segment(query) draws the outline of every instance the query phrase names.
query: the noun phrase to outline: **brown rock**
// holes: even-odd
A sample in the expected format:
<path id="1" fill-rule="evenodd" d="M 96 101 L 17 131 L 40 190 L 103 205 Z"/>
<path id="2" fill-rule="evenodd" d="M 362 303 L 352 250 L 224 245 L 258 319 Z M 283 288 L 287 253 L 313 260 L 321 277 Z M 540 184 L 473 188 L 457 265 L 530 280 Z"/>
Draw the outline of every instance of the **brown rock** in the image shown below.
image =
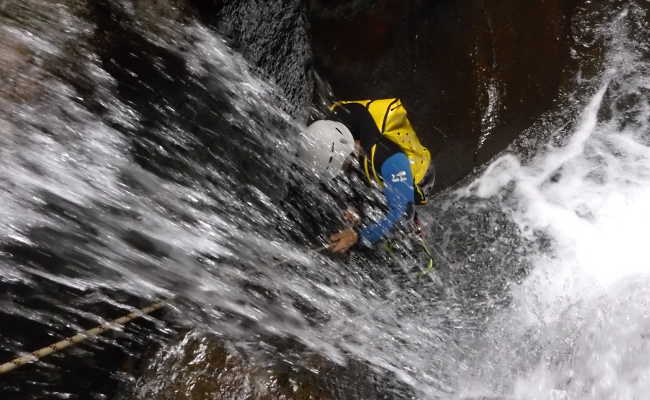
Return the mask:
<path id="1" fill-rule="evenodd" d="M 316 354 L 305 351 L 299 351 L 300 362 L 289 362 L 267 358 L 252 358 L 221 339 L 190 332 L 177 343 L 163 348 L 152 358 L 139 380 L 133 398 L 144 400 L 202 400 L 241 399 L 274 400 L 331 400 L 341 398 L 342 394 L 347 398 L 379 398 L 380 389 L 373 382 L 373 373 L 364 364 L 351 361 L 348 366 L 340 366 Z M 300 347 L 287 341 L 285 350 Z"/>

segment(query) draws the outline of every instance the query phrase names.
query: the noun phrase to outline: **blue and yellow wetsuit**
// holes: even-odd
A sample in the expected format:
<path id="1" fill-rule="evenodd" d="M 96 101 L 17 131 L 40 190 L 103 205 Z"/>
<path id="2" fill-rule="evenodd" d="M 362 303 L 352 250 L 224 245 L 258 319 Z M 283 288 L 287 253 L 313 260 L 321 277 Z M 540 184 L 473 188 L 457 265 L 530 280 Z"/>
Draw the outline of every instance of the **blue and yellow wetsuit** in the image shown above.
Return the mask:
<path id="1" fill-rule="evenodd" d="M 349 128 L 355 140 L 359 140 L 366 154 L 373 154 L 372 164 L 381 181 L 388 208 L 387 212 L 383 218 L 377 222 L 364 225 L 359 233 L 361 244 L 372 245 L 387 235 L 399 221 L 406 218 L 415 201 L 415 189 L 413 175 L 409 159 L 399 146 L 381 135 L 371 115 L 363 105 L 356 103 L 339 104 L 333 108 L 334 117 Z"/>

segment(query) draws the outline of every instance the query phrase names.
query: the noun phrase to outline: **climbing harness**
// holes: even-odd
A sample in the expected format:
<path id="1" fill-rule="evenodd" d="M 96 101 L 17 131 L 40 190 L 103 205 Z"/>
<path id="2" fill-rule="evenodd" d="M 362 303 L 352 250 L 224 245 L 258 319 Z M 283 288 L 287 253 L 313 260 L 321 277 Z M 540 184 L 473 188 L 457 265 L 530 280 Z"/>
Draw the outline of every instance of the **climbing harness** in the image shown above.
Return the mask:
<path id="1" fill-rule="evenodd" d="M 417 278 L 421 278 L 433 271 L 436 266 L 433 255 L 432 254 L 423 238 L 418 237 L 416 240 L 418 244 L 422 247 L 428 258 L 426 267 L 421 270 L 416 276 Z"/>
<path id="2" fill-rule="evenodd" d="M 418 271 L 415 275 L 416 278 L 421 278 L 432 272 L 437 267 L 437 263 L 435 262 L 435 258 L 423 238 L 417 237 L 414 241 L 421 250 L 426 256 L 425 266 L 418 266 Z M 385 251 L 392 256 L 395 254 L 395 247 L 394 241 L 390 240 L 385 240 L 382 246 Z"/>

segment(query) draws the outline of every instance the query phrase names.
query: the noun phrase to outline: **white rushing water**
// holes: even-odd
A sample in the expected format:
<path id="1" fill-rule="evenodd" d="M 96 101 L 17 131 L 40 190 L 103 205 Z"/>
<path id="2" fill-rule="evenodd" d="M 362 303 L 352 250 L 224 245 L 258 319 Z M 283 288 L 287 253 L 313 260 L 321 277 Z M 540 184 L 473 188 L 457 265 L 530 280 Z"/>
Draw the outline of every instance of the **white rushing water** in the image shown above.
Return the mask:
<path id="1" fill-rule="evenodd" d="M 62 260 L 56 266 L 2 254 L 0 282 L 12 296 L 0 297 L 1 314 L 37 322 L 47 338 L 85 328 L 103 319 L 85 308 L 98 302 L 131 311 L 131 303 L 110 298 L 116 291 L 149 300 L 177 294 L 183 299 L 168 316 L 200 330 L 264 347 L 264 336 L 290 337 L 338 363 L 355 358 L 410 385 L 421 398 L 501 397 L 523 399 L 637 399 L 650 392 L 650 310 L 650 270 L 646 256 L 646 231 L 650 225 L 649 68 L 647 36 L 643 5 L 612 6 L 612 16 L 600 26 L 589 27 L 605 44 L 603 73 L 588 81 L 575 83 L 591 95 L 569 94 L 583 101 L 583 105 L 559 111 L 577 119 L 571 128 L 553 127 L 563 133 L 563 144 L 543 147 L 532 160 L 509 152 L 498 157 L 469 184 L 436 198 L 426 218 L 441 232 L 435 244 L 441 273 L 404 286 L 382 261 L 409 272 L 416 262 L 413 258 L 345 263 L 317 254 L 282 233 L 302 228 L 270 193 L 241 178 L 261 171 L 228 171 L 230 155 L 217 152 L 230 134 L 242 135 L 239 149 L 265 167 L 287 167 L 292 137 L 301 128 L 278 108 L 274 88 L 252 73 L 247 65 L 216 33 L 200 24 L 161 16 L 141 2 L 109 2 L 137 22 L 133 30 L 182 61 L 189 77 L 169 77 L 199 91 L 200 103 L 214 101 L 217 119 L 197 129 L 210 139 L 204 142 L 170 101 L 157 103 L 158 94 L 146 98 L 164 117 L 154 125 L 137 105 L 120 100 L 118 84 L 89 42 L 98 27 L 62 4 L 45 12 L 39 0 L 0 3 L 37 16 L 0 25 L 5 80 L 1 81 L 0 243 L 24 246 Z M 486 267 L 508 262 L 503 248 L 516 252 L 527 274 L 500 287 Z M 72 58 L 76 78 L 93 87 L 93 112 L 85 93 L 49 68 Z M 337 201 L 331 194 L 310 187 L 308 208 L 328 210 Z M 23 336 L 10 336 L 1 350 L 14 353 L 26 350 Z M 541 234 L 549 244 L 539 249 L 518 244 L 537 241 Z M 152 55 L 152 69 L 167 77 L 164 64 Z M 137 247 L 130 238 L 135 234 L 153 245 Z M 117 65 L 117 71 L 137 78 L 138 71 Z M 72 305 L 54 287 L 76 294 Z M 488 265 L 478 261 L 485 246 L 490 254 Z M 146 167 L 137 161 L 141 149 L 148 157 Z M 285 190 L 271 177 L 273 192 Z M 496 222 L 501 217 L 515 228 L 506 228 Z M 486 226 L 473 216 L 488 214 Z M 37 379 L 27 386 L 36 391 L 42 382 Z M 43 307 L 30 296 L 46 300 L 50 307 Z M 271 151 L 255 152 L 260 141 Z M 322 318 L 309 316 L 306 307 Z M 164 166 L 170 159 L 176 167 Z"/>
<path id="2" fill-rule="evenodd" d="M 643 399 L 650 393 L 650 335 L 650 261 L 648 257 L 647 233 L 650 222 L 650 116 L 648 43 L 632 41 L 631 33 L 646 25 L 634 23 L 644 11 L 633 4 L 621 10 L 602 33 L 606 41 L 606 71 L 599 77 L 600 83 L 562 147 L 548 146 L 532 160 L 524 164 L 513 153 L 500 156 L 473 183 L 459 191 L 461 197 L 472 195 L 487 199 L 508 191 L 509 202 L 505 207 L 524 235 L 543 232 L 551 238 L 552 250 L 531 256 L 533 271 L 521 283 L 512 286 L 512 303 L 494 316 L 482 339 L 474 373 L 464 386 L 466 395 L 493 393 L 516 399 Z"/>

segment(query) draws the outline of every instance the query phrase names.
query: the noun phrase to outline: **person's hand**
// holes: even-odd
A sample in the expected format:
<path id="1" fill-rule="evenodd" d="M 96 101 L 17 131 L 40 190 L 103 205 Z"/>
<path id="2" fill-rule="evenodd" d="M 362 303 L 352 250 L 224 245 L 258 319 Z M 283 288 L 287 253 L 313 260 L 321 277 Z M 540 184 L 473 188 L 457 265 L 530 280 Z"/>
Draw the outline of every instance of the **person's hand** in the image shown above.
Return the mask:
<path id="1" fill-rule="evenodd" d="M 352 228 L 348 228 L 330 236 L 330 243 L 329 250 L 335 253 L 344 253 L 348 251 L 358 240 L 358 235 L 356 231 Z"/>

